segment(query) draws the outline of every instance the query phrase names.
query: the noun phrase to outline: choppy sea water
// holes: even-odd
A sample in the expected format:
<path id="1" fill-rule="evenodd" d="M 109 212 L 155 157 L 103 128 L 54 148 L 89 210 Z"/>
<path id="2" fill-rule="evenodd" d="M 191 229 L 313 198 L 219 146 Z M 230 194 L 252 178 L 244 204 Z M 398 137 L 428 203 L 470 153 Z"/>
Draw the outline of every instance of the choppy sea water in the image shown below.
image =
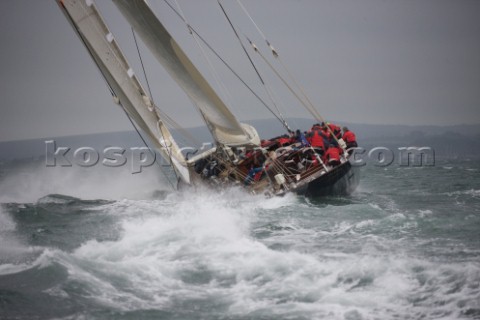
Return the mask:
<path id="1" fill-rule="evenodd" d="M 312 199 L 292 195 L 270 199 L 246 194 L 240 189 L 192 192 L 171 192 L 165 182 L 151 174 L 132 178 L 120 175 L 114 170 L 93 173 L 73 168 L 45 168 L 37 164 L 2 164 L 0 172 L 0 319 L 376 319 L 480 319 L 480 161 L 462 161 L 444 160 L 431 167 L 363 167 L 360 187 L 352 196 Z"/>

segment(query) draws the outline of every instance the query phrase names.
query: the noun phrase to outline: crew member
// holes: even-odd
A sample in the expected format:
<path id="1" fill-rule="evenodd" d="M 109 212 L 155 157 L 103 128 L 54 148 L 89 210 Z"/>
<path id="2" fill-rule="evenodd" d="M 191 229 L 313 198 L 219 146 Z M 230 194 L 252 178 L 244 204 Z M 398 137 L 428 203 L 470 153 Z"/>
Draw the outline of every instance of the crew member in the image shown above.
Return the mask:
<path id="1" fill-rule="evenodd" d="M 292 142 L 292 140 L 290 136 L 284 135 L 277 138 L 277 142 L 281 147 L 283 146 L 290 145 Z"/>
<path id="2" fill-rule="evenodd" d="M 355 134 L 346 127 L 343 127 L 343 136 L 342 138 L 345 142 L 347 146 L 347 149 L 354 148 L 358 146 L 356 141 L 356 137 Z"/>
<path id="3" fill-rule="evenodd" d="M 311 146 L 317 150 L 321 154 L 323 153 L 325 149 L 325 145 L 324 140 L 325 137 L 320 126 L 315 124 L 312 128 L 311 132 L 308 134 L 307 139 Z"/>
<path id="4" fill-rule="evenodd" d="M 328 165 L 335 166 L 339 164 L 340 164 L 340 151 L 338 147 L 334 146 L 330 146 L 326 151 L 324 155 L 324 163 L 327 163 Z"/>
<path id="5" fill-rule="evenodd" d="M 310 145 L 305 136 L 301 131 L 297 129 L 296 132 L 296 140 L 302 144 L 302 147 L 306 147 L 310 146 Z"/>
<path id="6" fill-rule="evenodd" d="M 263 167 L 256 167 L 252 165 L 250 169 L 247 174 L 246 179 L 245 177 L 244 184 L 245 186 L 250 185 L 252 182 L 257 181 L 258 181 L 262 173 L 263 169 Z"/>
<path id="7" fill-rule="evenodd" d="M 327 123 L 327 124 L 334 136 L 338 139 L 340 139 L 342 135 L 342 131 L 340 127 L 332 123 Z"/>

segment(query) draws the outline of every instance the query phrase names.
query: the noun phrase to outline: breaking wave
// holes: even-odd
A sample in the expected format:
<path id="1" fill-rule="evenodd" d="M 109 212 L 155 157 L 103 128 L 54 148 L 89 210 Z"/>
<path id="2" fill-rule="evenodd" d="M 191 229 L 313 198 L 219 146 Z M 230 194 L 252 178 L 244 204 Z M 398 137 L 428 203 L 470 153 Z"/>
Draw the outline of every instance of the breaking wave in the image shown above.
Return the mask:
<path id="1" fill-rule="evenodd" d="M 118 239 L 103 241 L 92 238 L 71 251 L 48 249 L 29 265 L 30 269 L 58 266 L 68 274 L 65 280 L 48 289 L 49 294 L 58 297 L 82 299 L 89 305 L 114 311 L 117 316 L 150 310 L 165 312 L 185 318 L 243 318 L 259 319 L 270 318 L 321 319 L 326 317 L 332 319 L 448 318 L 471 314 L 479 314 L 480 267 L 475 262 L 451 263 L 439 266 L 408 251 L 408 247 L 398 251 L 401 240 L 386 239 L 381 235 L 373 235 L 371 231 L 389 224 L 405 223 L 406 215 L 376 212 L 372 215 L 384 214 L 383 218 L 360 219 L 308 227 L 304 219 L 310 214 L 340 214 L 353 210 L 350 205 L 328 205 L 323 211 L 292 196 L 266 200 L 262 197 L 253 197 L 233 188 L 216 194 L 210 192 L 171 194 L 160 200 L 124 200 L 94 205 L 106 216 L 115 217 L 120 224 Z M 53 195 L 39 200 L 38 205 L 62 206 L 76 200 Z M 16 270 L 3 266 L 4 273 L 21 272 L 27 269 L 25 265 L 19 265 Z M 304 218 L 292 215 L 300 206 L 304 207 Z M 355 210 L 366 210 L 370 205 L 357 204 Z M 351 250 L 339 250 L 341 246 L 350 246 Z"/>
<path id="2" fill-rule="evenodd" d="M 3 204 L 0 208 L 0 300 L 0 310 L 7 318 L 74 319 L 158 319 L 445 319 L 480 318 L 480 271 L 478 243 L 478 189 L 462 180 L 454 189 L 438 183 L 425 191 L 410 180 L 401 180 L 396 176 L 395 189 L 379 191 L 373 176 L 352 197 L 332 197 L 317 201 L 289 195 L 281 198 L 266 199 L 262 196 L 247 195 L 242 189 L 232 188 L 219 191 L 170 192 L 165 184 L 153 183 L 159 177 L 148 177 L 143 184 L 123 184 L 107 190 L 102 183 L 117 184 L 115 177 L 108 173 L 90 177 L 98 184 L 82 182 L 82 171 L 47 179 L 48 183 L 58 183 L 55 187 L 41 185 L 42 169 L 27 167 L 3 177 L 0 183 Z M 24 308 L 21 301 L 29 301 L 29 309 Z M 24 184 L 20 178 L 24 173 L 27 177 Z M 430 177 L 421 183 L 431 184 Z M 421 174 L 431 174 L 424 169 Z M 407 193 L 408 202 L 402 198 Z"/>

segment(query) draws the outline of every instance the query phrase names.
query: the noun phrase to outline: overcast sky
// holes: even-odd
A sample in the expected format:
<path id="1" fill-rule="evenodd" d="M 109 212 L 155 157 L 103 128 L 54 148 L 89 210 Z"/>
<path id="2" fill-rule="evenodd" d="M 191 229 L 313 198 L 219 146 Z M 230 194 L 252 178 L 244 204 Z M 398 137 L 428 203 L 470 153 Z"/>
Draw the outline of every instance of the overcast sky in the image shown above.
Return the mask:
<path id="1" fill-rule="evenodd" d="M 242 0 L 256 22 L 278 50 L 282 58 L 325 118 L 357 123 L 430 125 L 467 124 L 480 124 L 480 0 Z M 55 2 L 51 0 L 1 0 L 0 5 L 0 96 L 0 141 L 125 130 L 132 129 L 123 112 L 114 104 L 103 80 L 89 56 Z M 265 94 L 215 0 L 178 0 L 190 23 L 217 49 L 266 100 Z M 200 124 L 197 114 L 189 101 L 147 51 L 142 44 L 139 48 L 144 58 L 155 103 L 184 126 L 195 126 Z M 222 96 L 241 120 L 272 117 L 224 68 L 213 61 L 228 91 Z M 211 80 L 205 61 L 185 26 L 165 4 L 163 0 L 149 0 L 152 8 L 199 68 Z M 139 78 L 144 79 L 130 29 L 114 5 L 107 0 L 98 0 L 97 4 Z M 275 98 L 285 116 L 308 117 L 307 113 L 287 94 L 286 90 L 255 54 L 250 51 L 267 82 L 275 93 Z M 260 37 L 234 0 L 223 0 L 226 8 L 241 31 L 254 39 L 265 54 L 269 55 Z"/>

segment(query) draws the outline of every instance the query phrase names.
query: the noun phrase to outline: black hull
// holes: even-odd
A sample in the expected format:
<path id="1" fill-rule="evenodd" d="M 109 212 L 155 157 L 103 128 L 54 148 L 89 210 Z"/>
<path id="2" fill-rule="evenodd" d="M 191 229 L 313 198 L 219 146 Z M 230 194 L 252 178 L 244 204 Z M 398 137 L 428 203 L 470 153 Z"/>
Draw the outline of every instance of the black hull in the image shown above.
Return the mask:
<path id="1" fill-rule="evenodd" d="M 345 162 L 327 173 L 311 181 L 306 185 L 293 191 L 297 193 L 297 194 L 304 195 L 308 197 L 317 197 L 335 195 L 349 195 L 357 188 L 360 178 L 360 172 L 359 167 L 353 166 L 349 162 Z"/>
<path id="2" fill-rule="evenodd" d="M 349 195 L 355 190 L 359 183 L 360 177 L 360 171 L 358 166 L 353 166 L 348 161 L 331 169 L 327 172 L 321 167 L 315 167 L 305 172 L 303 176 L 298 178 L 297 182 L 287 182 L 281 190 L 273 191 L 272 185 L 273 177 L 263 179 L 255 184 L 247 187 L 252 193 L 257 194 L 264 193 L 268 196 L 278 195 L 279 196 L 285 195 L 285 193 L 291 192 L 309 197 L 317 197 L 337 195 Z M 239 181 L 215 179 L 205 179 L 198 174 L 196 181 L 190 185 L 183 183 L 180 179 L 178 182 L 178 189 L 183 189 L 187 186 L 198 186 L 203 185 L 221 189 L 227 186 L 239 185 Z"/>

